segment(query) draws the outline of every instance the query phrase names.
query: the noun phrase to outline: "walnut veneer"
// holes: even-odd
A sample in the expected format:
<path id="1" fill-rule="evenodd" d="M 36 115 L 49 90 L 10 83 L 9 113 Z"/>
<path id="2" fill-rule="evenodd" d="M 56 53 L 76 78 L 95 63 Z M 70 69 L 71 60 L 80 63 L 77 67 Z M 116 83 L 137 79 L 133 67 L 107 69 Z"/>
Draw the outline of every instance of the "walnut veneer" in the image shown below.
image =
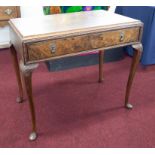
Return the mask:
<path id="1" fill-rule="evenodd" d="M 4 27 L 4 26 L 8 25 L 8 20 L 12 18 L 16 18 L 20 17 L 20 8 L 17 6 L 0 6 L 0 27 Z"/>
<path id="2" fill-rule="evenodd" d="M 76 55 L 82 52 L 89 52 L 95 50 L 99 50 L 99 82 L 103 82 L 103 66 L 104 50 L 128 45 L 132 45 L 135 51 L 129 75 L 125 96 L 125 107 L 131 110 L 133 106 L 128 102 L 132 84 L 136 69 L 140 59 L 142 51 L 141 38 L 142 36 L 143 24 L 141 21 L 119 15 L 112 13 L 107 12 L 102 10 L 103 11 L 94 11 L 63 14 L 51 15 L 34 19 L 36 18 L 29 18 L 11 19 L 9 23 L 10 23 L 11 41 L 12 42 L 11 51 L 14 62 L 15 69 L 18 83 L 19 87 L 19 96 L 17 100 L 19 102 L 23 102 L 23 90 L 22 79 L 24 79 L 25 86 L 29 102 L 31 115 L 32 119 L 32 131 L 29 138 L 31 140 L 35 140 L 37 136 L 36 122 L 35 113 L 35 109 L 32 92 L 32 71 L 38 67 L 39 62 L 53 59 L 57 59 L 61 57 L 71 56 Z"/>

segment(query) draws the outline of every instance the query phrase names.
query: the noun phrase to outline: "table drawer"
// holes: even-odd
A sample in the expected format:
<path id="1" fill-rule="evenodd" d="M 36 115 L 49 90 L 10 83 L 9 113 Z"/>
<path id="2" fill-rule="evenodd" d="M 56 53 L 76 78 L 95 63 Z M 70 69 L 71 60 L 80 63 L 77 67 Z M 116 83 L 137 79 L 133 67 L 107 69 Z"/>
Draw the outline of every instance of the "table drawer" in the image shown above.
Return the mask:
<path id="1" fill-rule="evenodd" d="M 0 10 L 0 20 L 9 20 L 11 18 L 17 18 L 18 16 L 18 11 L 16 6 L 7 6 L 3 7 L 5 6 L 2 7 L 1 5 Z"/>
<path id="2" fill-rule="evenodd" d="M 91 34 L 87 34 L 78 36 L 68 37 L 59 39 L 43 41 L 32 43 L 27 45 L 28 48 L 27 53 L 27 60 L 25 61 L 35 61 L 45 59 L 47 59 L 51 57 L 56 57 L 79 52 L 93 50 L 101 48 L 111 47 L 112 46 L 121 45 L 127 43 L 139 41 L 139 37 L 140 29 L 139 27 L 133 27 L 135 28 L 130 28 L 119 30 L 110 31 L 106 32 L 100 32 Z"/>

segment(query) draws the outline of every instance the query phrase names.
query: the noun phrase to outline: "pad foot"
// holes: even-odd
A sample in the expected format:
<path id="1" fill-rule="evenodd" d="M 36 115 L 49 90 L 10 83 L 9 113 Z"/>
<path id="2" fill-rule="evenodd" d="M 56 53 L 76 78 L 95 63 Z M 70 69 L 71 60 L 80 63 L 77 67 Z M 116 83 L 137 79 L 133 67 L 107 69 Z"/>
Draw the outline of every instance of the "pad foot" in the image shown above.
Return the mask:
<path id="1" fill-rule="evenodd" d="M 32 132 L 29 136 L 29 140 L 32 141 L 36 140 L 37 138 L 37 133 L 36 132 Z"/>
<path id="2" fill-rule="evenodd" d="M 133 109 L 133 105 L 129 103 L 128 103 L 124 106 L 128 109 Z"/>

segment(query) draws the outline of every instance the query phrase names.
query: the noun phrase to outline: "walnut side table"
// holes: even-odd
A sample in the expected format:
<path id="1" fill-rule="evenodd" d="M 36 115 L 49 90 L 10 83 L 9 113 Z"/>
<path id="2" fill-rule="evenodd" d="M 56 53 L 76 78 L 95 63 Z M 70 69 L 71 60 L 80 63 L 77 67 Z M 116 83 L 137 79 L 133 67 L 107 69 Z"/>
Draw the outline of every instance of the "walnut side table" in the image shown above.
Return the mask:
<path id="1" fill-rule="evenodd" d="M 17 102 L 23 102 L 23 84 L 22 79 L 24 79 L 25 85 L 25 90 L 26 90 L 29 102 L 31 115 L 32 119 L 32 131 L 29 137 L 30 140 L 34 140 L 37 138 L 36 123 L 35 113 L 35 109 L 32 92 L 32 74 L 33 70 L 37 68 L 39 63 L 48 60 L 71 56 L 76 55 L 82 52 L 88 52 L 96 50 L 100 51 L 99 52 L 99 82 L 102 82 L 103 78 L 103 64 L 104 50 L 112 48 L 120 47 L 128 45 L 132 45 L 135 50 L 133 59 L 130 71 L 126 89 L 125 102 L 125 107 L 131 110 L 133 106 L 128 101 L 132 83 L 136 70 L 137 65 L 139 62 L 141 56 L 142 50 L 141 40 L 143 27 L 143 23 L 141 21 L 119 15 L 105 11 L 101 10 L 102 11 L 93 11 L 64 14 L 48 15 L 50 16 L 41 17 L 37 19 L 31 18 L 25 18 L 11 19 L 9 23 L 10 25 L 11 41 L 12 45 L 10 48 L 15 68 L 19 90 L 19 97 L 17 98 Z"/>

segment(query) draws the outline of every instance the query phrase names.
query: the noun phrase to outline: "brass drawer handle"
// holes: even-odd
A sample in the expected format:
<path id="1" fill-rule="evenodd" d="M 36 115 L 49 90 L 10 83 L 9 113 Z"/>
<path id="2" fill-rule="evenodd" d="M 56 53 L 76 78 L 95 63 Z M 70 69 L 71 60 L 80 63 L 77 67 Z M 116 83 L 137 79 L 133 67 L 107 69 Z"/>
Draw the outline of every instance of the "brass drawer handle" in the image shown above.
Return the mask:
<path id="1" fill-rule="evenodd" d="M 56 51 L 56 44 L 54 43 L 53 42 L 50 46 L 51 53 L 54 54 Z"/>
<path id="2" fill-rule="evenodd" d="M 13 10 L 9 9 L 6 9 L 4 12 L 5 14 L 10 15 L 12 14 Z"/>
<path id="3" fill-rule="evenodd" d="M 121 32 L 120 35 L 120 42 L 124 41 L 125 36 L 124 32 Z"/>

